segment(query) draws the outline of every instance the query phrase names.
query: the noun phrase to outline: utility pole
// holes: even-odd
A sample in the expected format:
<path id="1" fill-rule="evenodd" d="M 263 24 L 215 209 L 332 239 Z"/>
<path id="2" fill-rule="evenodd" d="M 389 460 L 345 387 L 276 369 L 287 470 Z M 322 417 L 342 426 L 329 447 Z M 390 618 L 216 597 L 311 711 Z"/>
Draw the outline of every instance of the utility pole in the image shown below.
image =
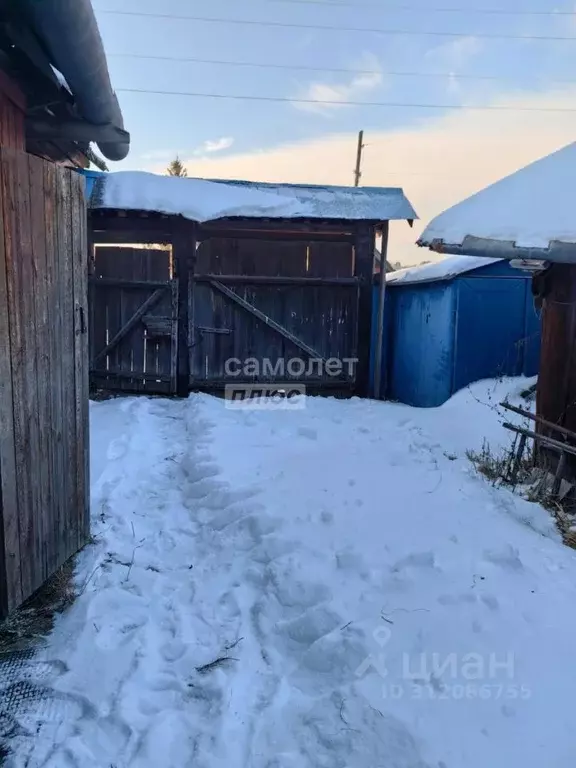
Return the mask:
<path id="1" fill-rule="evenodd" d="M 363 140 L 364 133 L 362 129 L 358 136 L 358 142 L 357 153 L 356 166 L 354 174 L 355 177 L 354 186 L 358 188 L 362 172 L 361 173 L 362 156 L 362 151 L 364 147 Z"/>

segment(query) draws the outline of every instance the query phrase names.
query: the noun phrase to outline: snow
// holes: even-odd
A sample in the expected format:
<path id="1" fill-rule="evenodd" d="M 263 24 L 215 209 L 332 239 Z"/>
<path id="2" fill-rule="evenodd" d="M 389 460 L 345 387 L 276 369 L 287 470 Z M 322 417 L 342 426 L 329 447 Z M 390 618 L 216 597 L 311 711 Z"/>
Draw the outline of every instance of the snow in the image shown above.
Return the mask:
<path id="1" fill-rule="evenodd" d="M 576 170 L 576 143 L 572 143 L 556 152 L 536 161 L 459 203 L 438 216 L 427 226 L 418 242 L 422 245 L 430 245 L 435 241 L 441 241 L 447 245 L 462 245 L 466 237 L 471 237 L 512 243 L 519 247 L 547 249 L 552 241 L 576 244 L 576 207 L 573 194 L 573 181 Z"/>
<path id="2" fill-rule="evenodd" d="M 416 214 L 400 189 L 297 186 L 244 182 L 211 181 L 203 179 L 162 176 L 144 172 L 119 172 L 101 175 L 95 186 L 90 203 L 93 208 L 107 208 L 125 210 L 143 210 L 183 216 L 194 221 L 204 222 L 226 217 L 271 218 L 312 218 L 358 220 L 372 220 L 415 219 Z"/>
<path id="3" fill-rule="evenodd" d="M 70 93 L 72 93 L 67 81 L 63 74 L 57 69 L 52 65 L 50 66 L 59 84 L 66 90 Z"/>
<path id="4" fill-rule="evenodd" d="M 481 257 L 451 256 L 433 263 L 398 270 L 387 275 L 387 283 L 404 283 L 402 284 L 446 280 L 456 276 L 499 261 L 499 259 L 492 259 Z"/>
<path id="5" fill-rule="evenodd" d="M 472 469 L 465 452 L 489 440 L 497 451 L 509 441 L 497 405 L 506 395 L 516 401 L 526 379 L 474 384 L 437 410 L 371 401 L 309 398 L 301 410 L 230 410 L 221 399 L 195 394 L 185 401 L 125 397 L 91 405 L 93 544 L 80 555 L 77 576 L 81 596 L 58 621 L 43 653 L 62 671 L 51 684 L 70 702 L 69 717 L 50 733 L 20 740 L 13 766 L 53 768 L 181 768 L 192 765 L 208 768 L 505 768 L 573 768 L 575 755 L 572 707 L 576 670 L 571 662 L 575 629 L 576 553 L 561 544 L 548 512 L 510 492 L 494 487 Z"/>

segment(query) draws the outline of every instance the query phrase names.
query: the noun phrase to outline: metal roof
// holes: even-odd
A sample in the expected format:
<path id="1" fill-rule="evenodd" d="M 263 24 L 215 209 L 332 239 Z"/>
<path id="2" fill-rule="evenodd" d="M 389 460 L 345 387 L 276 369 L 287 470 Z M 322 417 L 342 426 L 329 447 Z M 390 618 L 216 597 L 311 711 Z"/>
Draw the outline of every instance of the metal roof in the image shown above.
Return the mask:
<path id="1" fill-rule="evenodd" d="M 348 187 L 259 183 L 261 182 L 213 180 L 173 177 L 141 172 L 118 172 L 97 176 L 90 198 L 90 207 L 100 209 L 141 210 L 181 216 L 200 222 L 232 217 L 253 218 L 315 219 L 360 221 L 413 220 L 418 216 L 400 188 Z"/>
<path id="2" fill-rule="evenodd" d="M 490 259 L 478 257 L 458 256 L 451 256 L 436 262 L 414 266 L 395 271 L 387 276 L 387 284 L 400 285 L 446 281 L 458 276 L 500 261 L 500 259 Z"/>
<path id="3" fill-rule="evenodd" d="M 576 142 L 521 169 L 450 208 L 431 221 L 417 243 L 438 252 L 511 259 L 533 259 L 572 263 L 576 262 L 576 199 L 574 195 L 574 179 L 576 175 Z"/>

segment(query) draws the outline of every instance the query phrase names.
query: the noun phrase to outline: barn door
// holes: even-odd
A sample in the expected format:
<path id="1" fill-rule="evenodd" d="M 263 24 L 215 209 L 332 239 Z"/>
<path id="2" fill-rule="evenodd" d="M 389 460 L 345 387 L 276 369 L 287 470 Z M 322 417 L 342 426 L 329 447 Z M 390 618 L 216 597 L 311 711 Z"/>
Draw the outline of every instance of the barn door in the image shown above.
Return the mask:
<path id="1" fill-rule="evenodd" d="M 127 247 L 97 246 L 93 258 L 92 276 L 90 280 L 91 298 L 90 371 L 92 387 L 96 389 L 138 391 L 169 394 L 176 392 L 178 307 L 177 280 L 172 278 L 171 250 L 155 247 Z"/>

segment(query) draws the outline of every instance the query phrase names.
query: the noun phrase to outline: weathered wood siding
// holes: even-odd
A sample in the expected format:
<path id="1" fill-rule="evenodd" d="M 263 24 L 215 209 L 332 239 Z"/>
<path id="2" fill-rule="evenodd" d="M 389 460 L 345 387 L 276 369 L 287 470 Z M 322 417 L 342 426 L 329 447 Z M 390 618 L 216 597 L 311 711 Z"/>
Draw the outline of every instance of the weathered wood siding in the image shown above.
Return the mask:
<path id="1" fill-rule="evenodd" d="M 89 534 L 88 497 L 88 380 L 86 323 L 87 311 L 87 260 L 84 180 L 80 175 L 33 156 L 0 147 L 0 390 L 0 614 L 6 614 L 37 590 L 49 576 L 87 541 Z"/>
<path id="2" fill-rule="evenodd" d="M 541 355 L 537 391 L 537 415 L 550 422 L 576 432 L 576 265 L 554 264 L 544 274 L 534 278 L 534 290 L 542 310 Z M 555 471 L 558 459 L 558 453 L 540 448 L 540 461 Z M 576 479 L 576 459 L 568 454 L 562 476 L 574 483 Z M 557 433 L 538 423 L 536 432 L 558 439 Z"/>

